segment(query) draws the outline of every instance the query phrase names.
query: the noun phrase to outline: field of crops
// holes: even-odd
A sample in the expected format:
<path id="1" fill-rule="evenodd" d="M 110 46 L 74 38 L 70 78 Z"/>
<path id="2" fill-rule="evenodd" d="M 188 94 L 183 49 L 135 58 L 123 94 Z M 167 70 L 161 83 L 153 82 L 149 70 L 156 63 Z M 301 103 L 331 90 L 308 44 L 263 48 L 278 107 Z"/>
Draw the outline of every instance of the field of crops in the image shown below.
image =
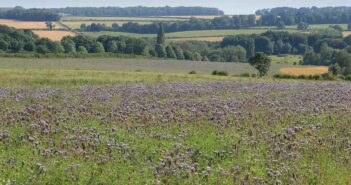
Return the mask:
<path id="1" fill-rule="evenodd" d="M 310 75 L 323 74 L 328 72 L 328 67 L 302 67 L 304 68 L 298 67 L 285 67 L 287 68 L 282 68 L 280 69 L 280 73 L 284 74 L 295 75 L 293 76 L 306 75 Z"/>
<path id="2" fill-rule="evenodd" d="M 75 36 L 76 34 L 76 33 L 69 31 L 49 30 L 51 31 L 47 30 L 34 30 L 32 31 L 40 37 L 44 38 L 48 38 L 54 41 L 60 41 L 63 37 L 68 36 Z"/>
<path id="3" fill-rule="evenodd" d="M 257 73 L 248 63 L 236 63 L 214 62 L 190 61 L 147 59 L 133 59 L 111 58 L 91 58 L 87 57 L 86 59 L 81 59 L 68 58 L 60 59 L 56 58 L 52 59 L 22 58 L 0 58 L 0 69 L 25 69 L 23 70 L 35 69 L 70 70 L 86 70 L 109 71 L 116 71 L 131 72 L 138 71 L 149 72 L 172 73 L 179 73 L 186 74 L 193 70 L 202 75 L 209 75 L 215 70 L 227 71 L 231 75 L 239 75 L 243 73 Z M 292 67 L 293 62 L 298 62 L 301 56 L 294 56 L 280 57 L 272 56 L 272 64 L 270 72 L 271 76 L 278 73 L 281 68 Z M 284 61 L 288 61 L 285 64 Z M 304 66 L 300 67 L 304 69 Z"/>
<path id="4" fill-rule="evenodd" d="M 19 29 L 47 29 L 45 22 L 37 22 L 19 21 L 7 19 L 0 19 L 0 24 L 10 26 L 8 27 L 13 27 Z M 59 29 L 62 28 L 59 23 L 54 23 L 55 25 L 55 29 Z"/>
<path id="5" fill-rule="evenodd" d="M 48 87 L 42 88 L 0 88 L 0 117 L 2 121 L 0 128 L 0 182 L 15 184 L 49 184 L 53 182 L 64 184 L 245 184 L 348 184 L 350 180 L 350 152 L 351 145 L 349 127 L 351 112 L 351 87 L 349 83 L 338 83 L 334 82 L 314 83 L 250 82 L 219 82 L 163 83 L 108 86 L 87 86 L 76 88 Z"/>

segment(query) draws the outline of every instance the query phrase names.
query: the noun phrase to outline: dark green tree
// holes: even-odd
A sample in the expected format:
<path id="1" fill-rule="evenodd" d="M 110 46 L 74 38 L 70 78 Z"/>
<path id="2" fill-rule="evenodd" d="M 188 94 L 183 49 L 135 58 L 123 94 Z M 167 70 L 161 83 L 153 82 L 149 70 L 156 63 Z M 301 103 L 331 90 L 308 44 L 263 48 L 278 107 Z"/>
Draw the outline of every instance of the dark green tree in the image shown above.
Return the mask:
<path id="1" fill-rule="evenodd" d="M 308 24 L 304 22 L 300 22 L 297 27 L 298 30 L 306 30 L 310 27 L 309 26 Z"/>
<path id="2" fill-rule="evenodd" d="M 286 28 L 286 26 L 284 22 L 283 21 L 279 21 L 277 24 L 277 29 L 278 29 L 282 30 Z"/>
<path id="3" fill-rule="evenodd" d="M 77 52 L 83 55 L 88 54 L 88 50 L 83 46 L 79 46 L 77 49 Z"/>
<path id="4" fill-rule="evenodd" d="M 166 48 L 167 58 L 169 58 L 176 59 L 177 57 L 172 47 L 171 46 L 167 46 Z"/>
<path id="5" fill-rule="evenodd" d="M 257 52 L 253 57 L 249 59 L 249 64 L 254 67 L 254 68 L 258 70 L 260 78 L 261 77 L 267 75 L 268 72 L 270 68 L 271 64 L 271 59 L 266 55 L 262 52 Z"/>
<path id="6" fill-rule="evenodd" d="M 178 46 L 173 46 L 173 49 L 175 53 L 178 60 L 184 60 L 185 57 L 184 56 L 182 49 Z"/>
<path id="7" fill-rule="evenodd" d="M 160 44 L 165 45 L 166 43 L 166 39 L 164 29 L 163 23 L 160 23 L 159 26 L 159 31 L 157 37 L 157 44 Z"/>
<path id="8" fill-rule="evenodd" d="M 9 44 L 5 41 L 1 39 L 0 42 L 0 50 L 5 51 L 7 51 L 9 46 Z"/>
<path id="9" fill-rule="evenodd" d="M 166 58 L 167 57 L 167 53 L 165 48 L 163 44 L 157 44 L 155 48 L 156 52 L 158 56 L 158 57 L 162 58 Z"/>
<path id="10" fill-rule="evenodd" d="M 116 53 L 118 52 L 118 45 L 117 41 L 113 40 L 111 41 L 109 41 L 107 45 L 107 52 Z"/>
<path id="11" fill-rule="evenodd" d="M 95 42 L 97 43 L 94 43 L 91 49 L 91 52 L 94 53 L 104 53 L 105 51 L 103 44 L 99 42 Z"/>

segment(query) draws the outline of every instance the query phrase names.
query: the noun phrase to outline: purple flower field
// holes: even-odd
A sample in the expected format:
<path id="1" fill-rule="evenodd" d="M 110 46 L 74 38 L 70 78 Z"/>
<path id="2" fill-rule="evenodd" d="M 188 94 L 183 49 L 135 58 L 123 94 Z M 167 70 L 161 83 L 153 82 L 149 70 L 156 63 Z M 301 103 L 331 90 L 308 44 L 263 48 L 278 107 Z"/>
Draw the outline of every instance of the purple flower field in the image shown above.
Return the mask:
<path id="1" fill-rule="evenodd" d="M 0 184 L 184 184 L 350 184 L 351 177 L 351 83 L 327 82 L 297 82 L 293 83 L 279 82 L 200 82 L 198 83 L 164 83 L 109 86 L 88 86 L 76 88 L 0 88 Z"/>

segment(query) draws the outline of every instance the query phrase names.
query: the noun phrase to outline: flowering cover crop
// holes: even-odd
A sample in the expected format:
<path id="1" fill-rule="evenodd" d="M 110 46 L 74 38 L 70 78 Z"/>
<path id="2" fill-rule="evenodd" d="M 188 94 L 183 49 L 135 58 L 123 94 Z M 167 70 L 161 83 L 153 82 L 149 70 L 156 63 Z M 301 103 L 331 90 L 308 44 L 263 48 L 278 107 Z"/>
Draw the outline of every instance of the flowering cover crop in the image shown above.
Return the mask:
<path id="1" fill-rule="evenodd" d="M 333 82 L 311 83 L 245 82 L 203 82 L 199 83 L 167 83 L 112 86 L 89 86 L 77 88 L 0 88 L 0 184 L 191 184 L 347 184 L 351 182 L 351 84 Z"/>

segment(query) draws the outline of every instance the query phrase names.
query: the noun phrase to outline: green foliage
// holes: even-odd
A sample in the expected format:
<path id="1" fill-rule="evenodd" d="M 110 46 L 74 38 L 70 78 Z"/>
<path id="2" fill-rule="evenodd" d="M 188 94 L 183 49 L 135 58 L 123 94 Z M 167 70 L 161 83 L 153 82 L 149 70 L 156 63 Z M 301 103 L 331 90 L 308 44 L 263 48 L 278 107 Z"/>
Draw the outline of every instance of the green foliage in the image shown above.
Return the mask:
<path id="1" fill-rule="evenodd" d="M 158 57 L 162 58 L 166 58 L 167 57 L 167 53 L 164 45 L 160 44 L 157 44 L 155 50 L 157 54 Z"/>
<path id="2" fill-rule="evenodd" d="M 173 49 L 178 60 L 184 60 L 185 59 L 182 49 L 178 46 L 173 46 Z"/>
<path id="3" fill-rule="evenodd" d="M 38 45 L 36 48 L 36 52 L 40 54 L 46 54 L 50 52 L 50 50 L 46 47 L 48 46 L 42 45 Z"/>
<path id="4" fill-rule="evenodd" d="M 271 59 L 263 53 L 262 52 L 258 52 L 253 57 L 249 59 L 249 64 L 254 67 L 254 68 L 258 70 L 260 78 L 261 77 L 267 75 L 268 72 L 270 68 L 271 64 Z"/>
<path id="5" fill-rule="evenodd" d="M 104 45 L 103 47 L 102 43 L 98 42 L 96 42 L 92 45 L 91 52 L 94 53 L 104 53 L 105 52 Z"/>
<path id="6" fill-rule="evenodd" d="M 190 74 L 196 74 L 198 73 L 194 70 L 193 70 L 188 73 Z"/>
<path id="7" fill-rule="evenodd" d="M 111 41 L 109 41 L 107 47 L 107 52 L 116 53 L 118 52 L 118 45 L 117 41 L 113 40 Z"/>
<path id="8" fill-rule="evenodd" d="M 60 42 L 54 42 L 52 45 L 52 47 L 50 49 L 52 53 L 59 54 L 64 52 L 64 49 Z"/>
<path id="9" fill-rule="evenodd" d="M 65 53 L 76 53 L 76 45 L 74 41 L 69 37 L 64 37 L 61 41 L 61 45 L 62 45 L 65 51 Z"/>
<path id="10" fill-rule="evenodd" d="M 0 50 L 5 51 L 7 51 L 9 46 L 9 45 L 6 41 L 1 39 L 0 42 Z"/>
<path id="11" fill-rule="evenodd" d="M 255 39 L 255 46 L 256 52 L 262 52 L 266 54 L 268 54 L 268 55 L 273 53 L 273 44 L 269 38 L 265 36 L 260 36 Z"/>
<path id="12" fill-rule="evenodd" d="M 342 74 L 342 68 L 338 65 L 340 64 L 334 63 L 336 64 L 332 64 L 329 68 L 329 70 L 333 75 L 337 75 Z"/>
<path id="13" fill-rule="evenodd" d="M 30 42 L 30 41 L 26 43 L 25 42 L 24 49 L 26 51 L 32 52 L 35 51 L 36 46 L 34 42 Z"/>
<path id="14" fill-rule="evenodd" d="M 277 29 L 278 29 L 282 30 L 286 28 L 286 26 L 284 22 L 283 21 L 279 21 L 277 25 Z"/>
<path id="15" fill-rule="evenodd" d="M 88 50 L 83 46 L 79 46 L 77 49 L 77 52 L 83 55 L 88 54 Z"/>
<path id="16" fill-rule="evenodd" d="M 351 54 L 344 50 L 338 51 L 335 55 L 333 62 L 334 63 L 339 65 L 341 69 L 341 73 L 346 76 L 351 74 Z"/>
<path id="17" fill-rule="evenodd" d="M 229 75 L 227 71 L 214 70 L 212 73 L 212 75 L 221 76 L 228 76 Z"/>
<path id="18" fill-rule="evenodd" d="M 306 22 L 301 22 L 297 25 L 297 29 L 300 30 L 307 30 L 309 28 L 309 24 L 305 23 Z"/>
<path id="19" fill-rule="evenodd" d="M 163 25 L 161 22 L 159 25 L 159 31 L 157 37 L 157 44 L 165 45 L 166 43 L 166 39 Z"/>
<path id="20" fill-rule="evenodd" d="M 172 47 L 168 45 L 166 48 L 167 58 L 176 59 L 177 57 Z"/>
<path id="21" fill-rule="evenodd" d="M 245 48 L 244 48 L 240 46 L 228 46 L 222 49 L 222 60 L 226 62 L 245 62 L 246 60 L 246 52 Z"/>

